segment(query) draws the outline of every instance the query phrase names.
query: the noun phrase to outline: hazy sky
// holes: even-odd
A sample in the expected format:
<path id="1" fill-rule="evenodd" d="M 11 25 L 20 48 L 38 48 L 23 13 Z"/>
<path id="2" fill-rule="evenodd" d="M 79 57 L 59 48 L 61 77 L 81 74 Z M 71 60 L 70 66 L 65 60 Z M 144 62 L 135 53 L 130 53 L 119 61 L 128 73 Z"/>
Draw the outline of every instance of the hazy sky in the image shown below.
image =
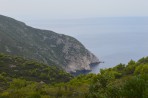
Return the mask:
<path id="1" fill-rule="evenodd" d="M 148 16 L 148 0 L 0 0 L 0 14 L 6 15 L 9 16 L 16 18 L 21 18 L 28 19 L 26 18 L 35 19 L 57 19 L 78 18 L 99 17 L 112 17 L 117 16 L 115 17 L 122 16 Z"/>

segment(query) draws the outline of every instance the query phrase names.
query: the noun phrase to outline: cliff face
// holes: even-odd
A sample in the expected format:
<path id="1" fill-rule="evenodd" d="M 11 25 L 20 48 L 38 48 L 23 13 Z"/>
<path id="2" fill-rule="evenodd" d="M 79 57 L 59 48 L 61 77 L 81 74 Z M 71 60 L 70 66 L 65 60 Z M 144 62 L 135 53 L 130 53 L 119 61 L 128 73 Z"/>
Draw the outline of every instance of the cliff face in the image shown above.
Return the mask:
<path id="1" fill-rule="evenodd" d="M 58 34 L 52 31 L 46 30 L 42 30 L 34 28 L 31 27 L 26 25 L 23 23 L 8 17 L 2 16 L 0 14 L 0 52 L 16 55 L 31 59 L 35 59 L 41 62 L 43 62 L 50 65 L 49 63 L 52 63 L 48 61 L 53 61 L 55 64 L 60 66 L 66 70 L 68 72 L 74 72 L 77 70 L 91 70 L 90 65 L 90 64 L 94 63 L 99 62 L 98 58 L 86 49 L 79 41 L 72 37 L 66 35 L 60 34 Z"/>

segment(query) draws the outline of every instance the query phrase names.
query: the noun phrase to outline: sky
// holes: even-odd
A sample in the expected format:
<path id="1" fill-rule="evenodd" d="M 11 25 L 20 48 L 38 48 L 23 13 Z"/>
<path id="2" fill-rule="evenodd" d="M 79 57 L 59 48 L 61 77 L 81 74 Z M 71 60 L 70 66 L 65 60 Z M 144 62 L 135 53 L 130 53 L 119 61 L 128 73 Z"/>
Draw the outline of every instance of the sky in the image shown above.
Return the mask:
<path id="1" fill-rule="evenodd" d="M 0 0 L 0 14 L 8 16 L 19 19 L 43 19 L 70 19 L 98 17 L 120 17 L 139 16 L 148 16 L 148 0 Z"/>

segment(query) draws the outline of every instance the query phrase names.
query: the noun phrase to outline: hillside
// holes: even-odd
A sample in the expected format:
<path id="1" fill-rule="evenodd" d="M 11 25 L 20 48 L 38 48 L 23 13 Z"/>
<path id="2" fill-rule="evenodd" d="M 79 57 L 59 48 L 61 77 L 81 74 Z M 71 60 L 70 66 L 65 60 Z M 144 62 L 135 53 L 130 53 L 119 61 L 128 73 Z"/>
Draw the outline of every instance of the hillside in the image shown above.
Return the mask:
<path id="1" fill-rule="evenodd" d="M 99 74 L 95 74 L 80 75 L 76 77 L 71 77 L 71 75 L 59 69 L 54 66 L 49 66 L 30 60 L 26 60 L 20 57 L 16 57 L 2 54 L 0 54 L 0 98 L 148 98 L 148 57 L 141 58 L 141 59 L 136 62 L 132 60 L 126 65 L 124 64 L 120 64 L 112 68 L 105 69 L 101 69 Z"/>
<path id="2" fill-rule="evenodd" d="M 56 65 L 60 65 L 63 68 L 68 72 L 75 72 L 78 70 L 91 70 L 91 66 L 89 66 L 93 63 L 98 63 L 99 61 L 97 57 L 86 49 L 79 41 L 72 37 L 66 35 L 60 34 L 58 34 L 52 31 L 46 30 L 42 30 L 31 27 L 26 25 L 26 24 L 11 18 L 0 15 L 0 52 L 8 54 L 20 56 L 31 59 L 34 59 L 47 64 L 50 65 L 50 61 L 54 62 Z"/>
<path id="3" fill-rule="evenodd" d="M 6 55 L 4 54 L 0 54 L 0 83 L 0 87 L 2 87 L 4 86 L 2 81 L 12 81 L 12 79 L 17 78 L 24 79 L 28 81 L 41 82 L 43 82 L 47 84 L 51 84 L 56 83 L 65 82 L 69 81 L 72 77 L 71 75 L 62 70 L 58 67 L 54 66 L 49 66 L 42 63 L 37 62 L 33 60 L 27 60 L 23 58 L 15 56 Z M 53 64 L 52 61 L 51 64 Z"/>

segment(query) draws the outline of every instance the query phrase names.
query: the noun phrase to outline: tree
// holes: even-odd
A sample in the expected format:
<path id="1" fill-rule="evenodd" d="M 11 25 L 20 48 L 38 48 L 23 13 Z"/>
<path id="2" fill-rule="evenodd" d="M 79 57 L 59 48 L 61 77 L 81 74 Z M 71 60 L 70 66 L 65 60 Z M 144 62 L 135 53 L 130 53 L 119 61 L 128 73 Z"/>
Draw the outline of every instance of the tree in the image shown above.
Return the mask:
<path id="1" fill-rule="evenodd" d="M 148 81 L 147 82 L 148 77 L 147 76 L 146 80 L 140 75 L 141 76 L 136 76 L 131 78 L 130 80 L 126 81 L 126 82 L 123 88 L 122 92 L 124 97 L 129 98 L 143 98 L 143 95 L 146 90 L 148 87 L 147 83 Z"/>
<path id="2" fill-rule="evenodd" d="M 133 74 L 135 70 L 136 65 L 135 67 L 136 63 L 136 62 L 132 60 L 130 61 L 129 62 L 125 69 L 125 73 L 126 75 L 131 74 Z"/>
<path id="3" fill-rule="evenodd" d="M 138 66 L 137 66 L 135 70 L 134 74 L 148 74 L 148 64 L 142 64 Z"/>

